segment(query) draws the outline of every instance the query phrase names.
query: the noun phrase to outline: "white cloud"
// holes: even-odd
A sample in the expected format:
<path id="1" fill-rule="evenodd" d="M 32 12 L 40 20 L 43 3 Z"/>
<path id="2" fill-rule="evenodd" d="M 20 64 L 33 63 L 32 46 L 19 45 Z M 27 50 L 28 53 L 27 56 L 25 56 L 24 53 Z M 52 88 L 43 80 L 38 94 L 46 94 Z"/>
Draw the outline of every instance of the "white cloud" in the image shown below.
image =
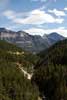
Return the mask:
<path id="1" fill-rule="evenodd" d="M 4 12 L 3 15 L 7 17 L 7 18 L 11 20 L 15 23 L 20 24 L 34 24 L 35 25 L 47 23 L 61 23 L 65 20 L 61 18 L 56 18 L 50 14 L 46 13 L 46 12 L 39 9 L 35 9 L 37 10 L 33 10 L 29 12 L 27 12 L 28 17 L 27 15 L 26 17 L 20 16 L 20 13 L 17 13 L 13 11 L 9 10 Z M 21 15 L 23 15 L 22 13 Z M 18 18 L 18 16 L 19 16 L 19 17 Z"/>
<path id="2" fill-rule="evenodd" d="M 39 35 L 37 34 L 42 35 L 46 32 L 45 31 L 44 29 L 36 28 L 32 28 L 25 30 L 25 31 L 33 35 Z"/>
<path id="3" fill-rule="evenodd" d="M 67 11 L 67 7 L 65 7 L 64 10 Z"/>
<path id="4" fill-rule="evenodd" d="M 11 26 L 10 24 L 9 26 L 5 26 L 6 29 L 10 30 L 14 30 L 18 29 L 19 26 L 17 25 L 13 25 Z"/>
<path id="5" fill-rule="evenodd" d="M 7 17 L 7 18 L 12 20 L 12 19 L 16 18 L 16 16 L 15 12 L 11 11 L 12 10 L 8 10 L 4 12 L 3 15 Z"/>
<path id="6" fill-rule="evenodd" d="M 48 0 L 30 0 L 34 2 L 40 1 L 41 2 L 46 2 Z"/>
<path id="7" fill-rule="evenodd" d="M 46 2 L 48 0 L 41 0 L 41 2 Z"/>
<path id="8" fill-rule="evenodd" d="M 39 0 L 32 0 L 30 1 L 36 2 Z"/>
<path id="9" fill-rule="evenodd" d="M 59 10 L 55 9 L 51 10 L 48 10 L 49 13 L 52 13 L 59 17 L 61 16 L 65 16 L 66 15 L 64 11 Z"/>
<path id="10" fill-rule="evenodd" d="M 25 30 L 23 30 L 31 34 L 35 35 L 36 34 L 37 35 L 38 34 L 42 36 L 45 34 L 50 34 L 52 32 L 56 32 L 63 36 L 67 37 L 67 29 L 64 28 L 64 27 L 60 27 L 56 29 L 44 29 L 36 28 L 32 28 Z"/>

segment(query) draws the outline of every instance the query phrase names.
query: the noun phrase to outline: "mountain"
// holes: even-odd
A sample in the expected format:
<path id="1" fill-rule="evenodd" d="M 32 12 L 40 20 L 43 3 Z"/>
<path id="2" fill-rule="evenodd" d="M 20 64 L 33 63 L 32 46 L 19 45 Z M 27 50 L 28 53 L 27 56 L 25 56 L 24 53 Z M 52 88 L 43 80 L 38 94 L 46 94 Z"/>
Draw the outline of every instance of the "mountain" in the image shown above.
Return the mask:
<path id="1" fill-rule="evenodd" d="M 21 47 L 25 50 L 33 52 L 38 52 L 48 47 L 49 45 L 48 41 L 45 41 L 41 36 L 37 35 L 33 36 L 34 35 L 29 35 L 29 34 L 23 31 L 13 32 L 15 31 L 8 30 L 4 28 L 0 28 L 0 38 L 1 40 L 5 40 L 9 42 L 13 43 L 20 47 Z"/>
<path id="2" fill-rule="evenodd" d="M 15 45 L 13 45 L 10 43 L 8 43 L 4 41 L 0 41 L 0 99 L 3 100 L 38 100 L 38 94 L 39 96 L 38 92 L 39 93 L 36 87 L 34 86 L 36 85 L 32 85 L 31 81 L 27 79 L 27 76 L 24 76 L 24 74 L 19 67 L 20 64 L 21 66 L 21 68 L 26 68 L 24 69 L 28 68 L 27 69 L 31 68 L 35 58 L 34 59 L 34 55 L 32 55 L 32 54 L 25 51 Z"/>
<path id="3" fill-rule="evenodd" d="M 22 67 L 24 68 L 29 72 L 33 71 L 32 70 L 32 67 L 36 62 L 38 58 L 37 56 L 29 52 L 23 50 L 22 48 L 18 47 L 15 45 L 11 43 L 7 43 L 6 41 L 0 40 L 0 57 L 1 61 L 3 58 L 3 62 L 4 60 L 12 62 L 17 62 L 23 65 Z"/>
<path id="4" fill-rule="evenodd" d="M 22 31 L 17 33 L 22 35 L 20 36 L 18 36 L 15 41 L 16 44 L 24 49 L 28 51 L 34 52 L 38 52 L 48 47 L 49 46 L 48 41 L 45 41 L 42 37 L 38 35 L 34 35 L 33 37 L 33 35 L 29 35 L 29 34 L 24 32 L 24 35 Z"/>
<path id="5" fill-rule="evenodd" d="M 42 97 L 44 97 L 48 100 L 60 100 L 64 99 L 62 100 L 67 100 L 67 38 L 66 40 L 60 41 L 52 46 L 48 49 L 44 50 L 44 51 L 39 53 L 38 55 L 40 58 L 36 64 L 34 74 L 32 79 L 36 84 L 38 86 Z"/>
<path id="6" fill-rule="evenodd" d="M 40 61 L 38 61 L 39 63 L 38 67 L 39 66 L 40 66 L 41 63 L 45 65 L 47 65 L 51 63 L 54 64 L 63 64 L 61 65 L 66 64 L 67 64 L 65 56 L 66 58 L 67 56 L 67 51 L 66 53 L 67 47 L 67 39 L 66 39 L 62 41 L 60 41 L 58 42 L 54 44 L 54 45 L 47 49 L 43 51 L 38 54 L 36 54 L 40 57 Z M 37 64 L 38 64 L 38 63 L 37 62 Z"/>
<path id="7" fill-rule="evenodd" d="M 18 46 L 23 48 L 24 50 L 36 53 L 37 52 L 39 52 L 49 47 L 58 41 L 62 39 L 62 40 L 65 38 L 56 33 L 52 33 L 49 35 L 44 35 L 43 37 L 39 35 L 31 35 L 23 31 L 13 32 L 15 31 L 8 30 L 4 28 L 0 28 L 0 38 L 1 40 L 5 40 L 9 42 L 17 45 Z"/>
<path id="8" fill-rule="evenodd" d="M 48 35 L 44 35 L 43 37 L 45 38 L 46 37 L 50 43 L 51 45 L 61 40 L 65 39 L 63 36 L 55 32 L 53 32 Z"/>
<path id="9" fill-rule="evenodd" d="M 16 36 L 17 38 L 17 33 L 13 31 L 5 29 L 6 28 L 0 28 L 0 40 L 5 40 L 9 42 L 14 43 L 15 41 Z"/>

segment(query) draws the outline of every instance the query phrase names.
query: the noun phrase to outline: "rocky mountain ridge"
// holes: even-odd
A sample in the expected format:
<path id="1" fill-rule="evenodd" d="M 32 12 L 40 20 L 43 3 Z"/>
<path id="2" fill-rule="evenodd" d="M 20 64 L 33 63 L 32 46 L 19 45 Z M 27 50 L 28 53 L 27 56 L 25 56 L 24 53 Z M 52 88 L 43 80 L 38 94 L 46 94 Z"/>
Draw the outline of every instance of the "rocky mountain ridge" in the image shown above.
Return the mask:
<path id="1" fill-rule="evenodd" d="M 53 44 L 56 43 L 56 42 L 64 39 L 65 38 L 57 33 L 55 33 L 55 32 L 48 35 L 44 35 L 43 37 L 39 35 L 31 35 L 23 31 L 19 31 L 17 32 L 5 29 L 6 28 L 0 28 L 0 38 L 1 40 L 5 40 L 9 42 L 17 45 L 18 46 L 23 48 L 24 50 L 32 52 L 39 52 L 49 47 Z"/>

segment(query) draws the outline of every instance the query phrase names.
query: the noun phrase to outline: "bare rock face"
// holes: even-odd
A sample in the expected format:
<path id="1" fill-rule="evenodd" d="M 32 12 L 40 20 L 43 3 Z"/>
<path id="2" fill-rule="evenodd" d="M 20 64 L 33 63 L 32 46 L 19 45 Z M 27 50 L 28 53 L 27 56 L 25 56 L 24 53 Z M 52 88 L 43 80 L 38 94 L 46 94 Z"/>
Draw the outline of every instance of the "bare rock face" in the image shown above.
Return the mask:
<path id="1" fill-rule="evenodd" d="M 64 38 L 64 37 L 56 33 L 55 32 L 48 35 L 44 35 L 42 38 L 40 35 L 34 35 L 34 36 L 27 33 L 23 31 L 19 31 L 17 32 L 5 29 L 6 28 L 0 28 L 0 38 L 1 40 L 5 40 L 12 43 L 17 45 L 17 46 L 21 47 L 25 50 L 36 53 L 37 52 L 39 52 L 49 47 L 53 44 L 60 40 L 63 40 Z"/>

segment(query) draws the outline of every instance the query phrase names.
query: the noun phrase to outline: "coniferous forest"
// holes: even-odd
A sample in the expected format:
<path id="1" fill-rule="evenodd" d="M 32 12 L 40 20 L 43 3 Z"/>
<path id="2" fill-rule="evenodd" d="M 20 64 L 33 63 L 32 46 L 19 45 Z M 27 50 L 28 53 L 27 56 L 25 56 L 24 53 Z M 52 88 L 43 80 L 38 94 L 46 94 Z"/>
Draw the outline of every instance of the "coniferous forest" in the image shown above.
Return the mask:
<path id="1" fill-rule="evenodd" d="M 42 52 L 37 55 L 40 57 L 35 67 L 35 71 L 32 79 L 37 85 L 39 88 L 41 95 L 41 96 L 45 96 L 46 100 L 67 100 L 67 40 L 62 40 L 64 41 L 61 41 L 57 43 L 51 47 L 49 49 Z"/>
<path id="2" fill-rule="evenodd" d="M 67 0 L 0 0 L 0 100 L 67 100 Z"/>
<path id="3" fill-rule="evenodd" d="M 64 41 L 60 41 L 49 48 L 37 54 L 33 54 L 29 52 L 23 50 L 15 45 L 8 43 L 4 41 L 0 41 L 0 99 L 3 100 L 40 100 L 37 98 L 41 98 L 41 100 L 45 97 L 45 100 L 67 100 L 67 40 L 62 40 Z M 20 70 L 18 64 L 21 64 L 21 67 L 29 73 L 31 74 L 33 73 L 32 79 L 30 80 L 26 78 L 28 77 L 24 76 L 24 73 Z M 33 65 L 33 69 L 32 67 Z"/>
<path id="4" fill-rule="evenodd" d="M 24 51 L 20 48 L 16 47 L 16 46 L 11 44 L 4 41 L 0 41 L 0 100 L 37 100 L 38 98 L 39 93 L 38 90 L 35 85 L 32 85 L 30 80 L 27 79 L 21 71 L 18 66 L 17 63 L 21 63 L 22 66 L 29 67 L 26 69 L 30 69 L 27 71 L 32 72 L 29 70 L 31 70 L 30 66 L 31 67 L 34 62 L 35 64 L 34 58 L 37 58 L 31 54 Z M 30 58 L 29 56 L 30 54 Z M 33 58 L 33 62 L 32 60 Z"/>

